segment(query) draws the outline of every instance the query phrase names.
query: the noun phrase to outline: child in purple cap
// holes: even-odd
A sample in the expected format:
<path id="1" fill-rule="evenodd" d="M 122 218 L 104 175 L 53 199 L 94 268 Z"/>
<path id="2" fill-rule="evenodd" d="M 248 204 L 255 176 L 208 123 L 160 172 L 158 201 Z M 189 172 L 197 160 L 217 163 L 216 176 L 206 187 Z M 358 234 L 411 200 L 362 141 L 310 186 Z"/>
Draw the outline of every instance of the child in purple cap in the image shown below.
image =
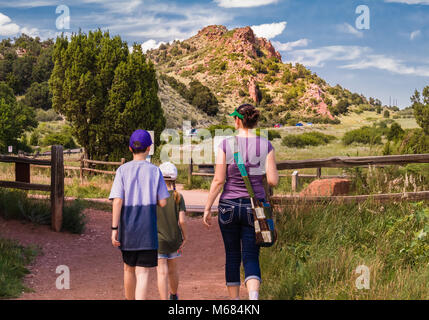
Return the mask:
<path id="1" fill-rule="evenodd" d="M 116 174 L 109 198 L 113 199 L 112 218 L 112 245 L 121 249 L 124 265 L 124 280 L 125 296 L 127 300 L 146 300 L 148 286 L 149 268 L 157 267 L 158 257 L 157 206 L 164 207 L 167 203 L 166 199 L 170 196 L 162 174 L 159 168 L 145 160 L 149 152 L 152 141 L 150 134 L 144 130 L 137 130 L 130 136 L 129 149 L 133 154 L 133 161 L 125 163 L 117 169 Z"/>

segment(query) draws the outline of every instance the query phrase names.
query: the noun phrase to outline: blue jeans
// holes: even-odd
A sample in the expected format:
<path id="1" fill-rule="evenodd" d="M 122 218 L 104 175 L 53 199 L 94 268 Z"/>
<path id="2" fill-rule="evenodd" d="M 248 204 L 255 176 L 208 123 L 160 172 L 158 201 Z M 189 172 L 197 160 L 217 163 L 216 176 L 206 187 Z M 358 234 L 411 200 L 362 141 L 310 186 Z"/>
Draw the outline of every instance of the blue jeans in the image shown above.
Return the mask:
<path id="1" fill-rule="evenodd" d="M 218 220 L 224 243 L 226 255 L 225 275 L 227 286 L 240 286 L 240 271 L 241 261 L 243 262 L 245 277 L 245 283 L 251 279 L 257 279 L 261 282 L 261 274 L 259 262 L 259 253 L 260 247 L 255 244 L 254 218 L 252 213 L 250 199 L 248 198 L 241 198 L 239 199 L 227 199 L 220 200 L 219 205 Z"/>

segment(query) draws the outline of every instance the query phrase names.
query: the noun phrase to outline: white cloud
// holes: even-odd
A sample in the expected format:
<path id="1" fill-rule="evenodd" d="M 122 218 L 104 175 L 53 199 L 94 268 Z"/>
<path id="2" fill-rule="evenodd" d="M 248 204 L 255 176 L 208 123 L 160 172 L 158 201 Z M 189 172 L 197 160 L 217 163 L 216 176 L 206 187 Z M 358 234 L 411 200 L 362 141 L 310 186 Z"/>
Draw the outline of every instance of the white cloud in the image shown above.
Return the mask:
<path id="1" fill-rule="evenodd" d="M 326 61 L 349 61 L 354 60 L 360 57 L 365 53 L 369 52 L 371 50 L 367 47 L 353 46 L 327 46 L 314 49 L 304 49 L 292 51 L 288 54 L 292 62 L 298 62 L 305 65 L 309 67 L 323 67 Z"/>
<path id="2" fill-rule="evenodd" d="M 272 43 L 276 50 L 281 51 L 290 51 L 297 47 L 304 47 L 308 46 L 309 42 L 309 40 L 307 39 L 299 39 L 299 40 L 291 42 L 283 43 L 277 41 L 273 41 Z"/>
<path id="3" fill-rule="evenodd" d="M 12 22 L 12 20 L 7 16 L 1 13 L 0 14 L 0 36 L 11 36 L 19 34 L 24 33 L 32 37 L 40 36 L 39 35 L 39 30 L 36 28 L 21 27 L 17 24 Z"/>
<path id="4" fill-rule="evenodd" d="M 283 32 L 286 27 L 287 23 L 288 22 L 284 21 L 283 22 L 267 24 L 264 24 L 256 26 L 251 26 L 252 29 L 257 37 L 262 37 L 267 39 L 271 39 L 283 33 Z"/>
<path id="5" fill-rule="evenodd" d="M 276 3 L 279 1 L 277 0 L 215 0 L 215 1 L 218 5 L 218 6 L 226 8 L 241 8 L 256 7 L 263 6 Z"/>
<path id="6" fill-rule="evenodd" d="M 12 20 L 7 16 L 1 13 L 0 14 L 0 36 L 9 36 L 17 34 L 19 32 L 20 28 L 17 24 L 11 22 Z"/>
<path id="7" fill-rule="evenodd" d="M 363 33 L 354 28 L 353 26 L 347 23 L 345 23 L 337 26 L 337 30 L 338 30 L 341 32 L 354 35 L 360 38 L 363 37 Z"/>
<path id="8" fill-rule="evenodd" d="M 429 5 L 429 0 L 385 0 L 385 2 L 390 3 L 401 3 L 410 5 L 419 4 L 425 5 Z"/>
<path id="9" fill-rule="evenodd" d="M 410 40 L 414 40 L 415 39 L 421 35 L 421 31 L 420 30 L 416 30 L 416 31 L 411 32 L 410 36 Z"/>
<path id="10" fill-rule="evenodd" d="M 408 66 L 401 60 L 386 56 L 387 55 L 379 55 L 375 54 L 366 56 L 355 62 L 347 65 L 341 66 L 341 68 L 354 70 L 359 69 L 367 69 L 374 68 L 391 72 L 392 73 L 404 75 L 409 75 L 429 77 L 429 66 Z"/>
<path id="11" fill-rule="evenodd" d="M 359 46 L 327 46 L 319 48 L 290 51 L 288 55 L 290 62 L 298 62 L 309 67 L 323 67 L 329 61 L 345 62 L 346 64 L 338 66 L 339 68 L 353 70 L 378 69 L 396 74 L 429 77 L 429 65 L 409 66 L 403 61 L 394 57 L 382 54 L 375 54 L 371 48 Z"/>
<path id="12" fill-rule="evenodd" d="M 150 39 L 143 43 L 142 44 L 141 46 L 144 53 L 148 51 L 149 50 L 153 49 L 157 49 L 160 45 L 164 43 L 165 42 L 156 42 L 156 40 Z"/>

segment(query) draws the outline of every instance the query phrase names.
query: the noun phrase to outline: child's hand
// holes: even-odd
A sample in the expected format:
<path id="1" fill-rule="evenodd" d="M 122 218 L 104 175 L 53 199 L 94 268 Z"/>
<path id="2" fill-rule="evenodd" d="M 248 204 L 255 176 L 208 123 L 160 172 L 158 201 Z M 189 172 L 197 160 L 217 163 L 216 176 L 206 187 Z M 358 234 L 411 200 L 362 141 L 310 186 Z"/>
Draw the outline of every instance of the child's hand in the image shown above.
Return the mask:
<path id="1" fill-rule="evenodd" d="M 118 230 L 112 230 L 112 237 L 111 235 L 112 244 L 114 247 L 118 247 L 120 246 L 120 242 L 118 240 Z"/>
<path id="2" fill-rule="evenodd" d="M 181 252 L 182 252 L 183 249 L 185 245 L 187 240 L 185 239 L 187 238 L 183 238 L 182 244 L 181 245 L 178 251 Z"/>
<path id="3" fill-rule="evenodd" d="M 212 213 L 211 215 L 211 210 L 205 210 L 204 213 L 203 219 L 203 223 L 208 227 L 206 228 L 210 228 L 211 226 L 211 219 Z"/>

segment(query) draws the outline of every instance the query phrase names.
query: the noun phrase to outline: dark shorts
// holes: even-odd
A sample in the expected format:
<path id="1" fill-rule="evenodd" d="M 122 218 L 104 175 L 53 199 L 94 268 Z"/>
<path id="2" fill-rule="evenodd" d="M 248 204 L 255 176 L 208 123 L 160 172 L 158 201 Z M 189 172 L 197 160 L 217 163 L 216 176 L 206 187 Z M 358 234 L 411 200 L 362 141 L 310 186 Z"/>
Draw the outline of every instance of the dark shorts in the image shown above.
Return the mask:
<path id="1" fill-rule="evenodd" d="M 124 263 L 132 267 L 145 267 L 149 268 L 153 267 L 157 267 L 158 263 L 158 251 L 156 250 L 150 250 L 130 251 L 126 251 L 122 250 L 122 254 Z"/>

